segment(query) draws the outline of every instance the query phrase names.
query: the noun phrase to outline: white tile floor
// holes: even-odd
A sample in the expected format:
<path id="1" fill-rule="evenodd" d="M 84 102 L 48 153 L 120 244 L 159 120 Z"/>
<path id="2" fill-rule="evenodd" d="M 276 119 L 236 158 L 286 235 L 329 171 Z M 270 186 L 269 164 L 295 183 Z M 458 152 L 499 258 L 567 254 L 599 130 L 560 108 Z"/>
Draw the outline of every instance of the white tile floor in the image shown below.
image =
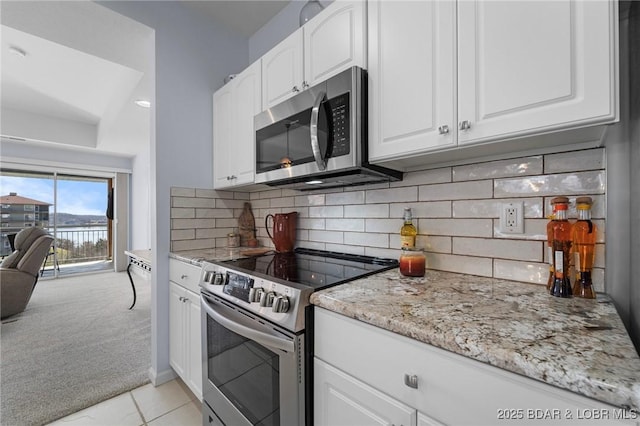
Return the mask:
<path id="1" fill-rule="evenodd" d="M 188 426 L 202 426 L 202 419 L 200 402 L 178 378 L 157 387 L 148 384 L 60 419 L 49 425 L 62 426 L 138 426 L 142 425 L 157 426 L 171 426 L 175 425 Z"/>

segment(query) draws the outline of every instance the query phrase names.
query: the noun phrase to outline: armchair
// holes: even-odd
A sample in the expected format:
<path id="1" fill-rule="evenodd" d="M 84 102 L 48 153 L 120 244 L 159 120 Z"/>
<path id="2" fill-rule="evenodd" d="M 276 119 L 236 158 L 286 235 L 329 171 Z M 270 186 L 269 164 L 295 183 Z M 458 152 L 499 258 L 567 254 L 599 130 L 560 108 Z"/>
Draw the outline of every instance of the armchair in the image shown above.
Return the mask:
<path id="1" fill-rule="evenodd" d="M 0 266 L 0 318 L 5 318 L 24 311 L 30 299 L 39 275 L 39 270 L 49 250 L 54 238 L 41 228 L 34 227 L 21 230 L 16 236 L 14 241 L 15 251 L 3 260 Z"/>

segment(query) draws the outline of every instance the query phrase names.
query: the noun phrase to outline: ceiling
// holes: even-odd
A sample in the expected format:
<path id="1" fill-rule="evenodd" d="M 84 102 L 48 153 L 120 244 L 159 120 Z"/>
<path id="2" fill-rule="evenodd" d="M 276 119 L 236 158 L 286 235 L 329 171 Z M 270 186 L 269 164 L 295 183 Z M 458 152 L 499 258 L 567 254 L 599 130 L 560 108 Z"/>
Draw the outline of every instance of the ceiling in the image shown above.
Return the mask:
<path id="1" fill-rule="evenodd" d="M 150 76 L 153 72 L 153 62 L 148 53 L 152 30 L 93 2 L 35 1 L 10 1 L 2 0 L 1 51 L 1 95 L 3 144 L 16 139 L 31 142 L 59 143 L 69 147 L 102 151 L 115 154 L 133 156 L 150 145 L 150 110 L 136 106 L 133 101 L 137 99 L 152 100 Z M 270 1 L 193 1 L 179 0 L 187 7 L 247 39 L 288 4 L 290 0 Z M 10 52 L 13 46 L 25 52 L 24 56 Z M 78 34 L 91 34 L 87 37 L 78 37 Z"/>

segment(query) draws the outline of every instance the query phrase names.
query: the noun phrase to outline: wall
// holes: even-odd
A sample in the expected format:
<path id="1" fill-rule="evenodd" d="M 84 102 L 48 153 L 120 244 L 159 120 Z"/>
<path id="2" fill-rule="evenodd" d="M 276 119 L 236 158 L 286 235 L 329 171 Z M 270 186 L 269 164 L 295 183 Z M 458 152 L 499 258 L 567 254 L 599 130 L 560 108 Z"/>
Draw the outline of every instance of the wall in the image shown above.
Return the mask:
<path id="1" fill-rule="evenodd" d="M 593 217 L 598 229 L 594 286 L 599 291 L 604 291 L 605 257 L 605 150 L 601 148 L 564 153 L 533 156 L 407 173 L 402 182 L 307 193 L 277 189 L 251 193 L 225 192 L 174 188 L 172 192 L 172 251 L 225 246 L 225 234 L 232 231 L 247 195 L 251 203 L 262 245 L 271 245 L 262 224 L 267 213 L 297 211 L 300 216 L 298 223 L 298 246 L 334 251 L 397 258 L 399 253 L 403 208 L 411 207 L 418 229 L 417 245 L 426 249 L 428 268 L 546 285 L 548 274 L 546 251 L 546 217 L 551 213 L 549 200 L 555 195 L 568 195 L 572 203 L 568 217 L 576 218 L 575 196 L 588 195 L 594 199 Z M 502 202 L 523 201 L 525 213 L 525 233 L 520 235 L 504 234 L 499 231 L 499 210 Z"/>
<path id="2" fill-rule="evenodd" d="M 155 115 L 152 119 L 152 144 L 150 154 L 149 202 L 150 206 L 150 246 L 152 250 L 152 339 L 151 380 L 157 384 L 172 377 L 169 365 L 168 335 L 169 329 L 168 262 L 170 222 L 170 186 L 212 187 L 212 93 L 222 85 L 225 76 L 248 66 L 248 41 L 233 36 L 179 2 L 149 1 L 141 2 L 119 1 L 105 1 L 100 4 L 155 29 Z M 143 183 L 138 181 L 137 186 L 142 187 Z"/>

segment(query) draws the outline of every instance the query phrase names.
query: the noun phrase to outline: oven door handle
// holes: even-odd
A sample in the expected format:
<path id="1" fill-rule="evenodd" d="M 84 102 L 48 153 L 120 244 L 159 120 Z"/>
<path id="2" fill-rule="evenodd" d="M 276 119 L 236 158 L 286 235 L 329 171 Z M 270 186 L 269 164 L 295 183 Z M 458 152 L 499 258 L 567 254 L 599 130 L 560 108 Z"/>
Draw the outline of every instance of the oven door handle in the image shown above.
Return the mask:
<path id="1" fill-rule="evenodd" d="M 294 341 L 292 340 L 280 338 L 244 325 L 237 322 L 229 318 L 214 307 L 210 305 L 205 296 L 201 293 L 201 304 L 204 308 L 207 314 L 213 318 L 218 323 L 228 329 L 246 338 L 254 341 L 264 346 L 283 350 L 284 351 L 292 353 L 295 351 Z"/>
<path id="2" fill-rule="evenodd" d="M 313 106 L 311 111 L 310 126 L 310 133 L 311 145 L 314 158 L 317 165 L 320 171 L 324 171 L 326 168 L 326 162 L 321 152 L 318 137 L 318 126 L 320 107 L 326 95 L 324 91 L 321 91 L 316 98 Z"/>

